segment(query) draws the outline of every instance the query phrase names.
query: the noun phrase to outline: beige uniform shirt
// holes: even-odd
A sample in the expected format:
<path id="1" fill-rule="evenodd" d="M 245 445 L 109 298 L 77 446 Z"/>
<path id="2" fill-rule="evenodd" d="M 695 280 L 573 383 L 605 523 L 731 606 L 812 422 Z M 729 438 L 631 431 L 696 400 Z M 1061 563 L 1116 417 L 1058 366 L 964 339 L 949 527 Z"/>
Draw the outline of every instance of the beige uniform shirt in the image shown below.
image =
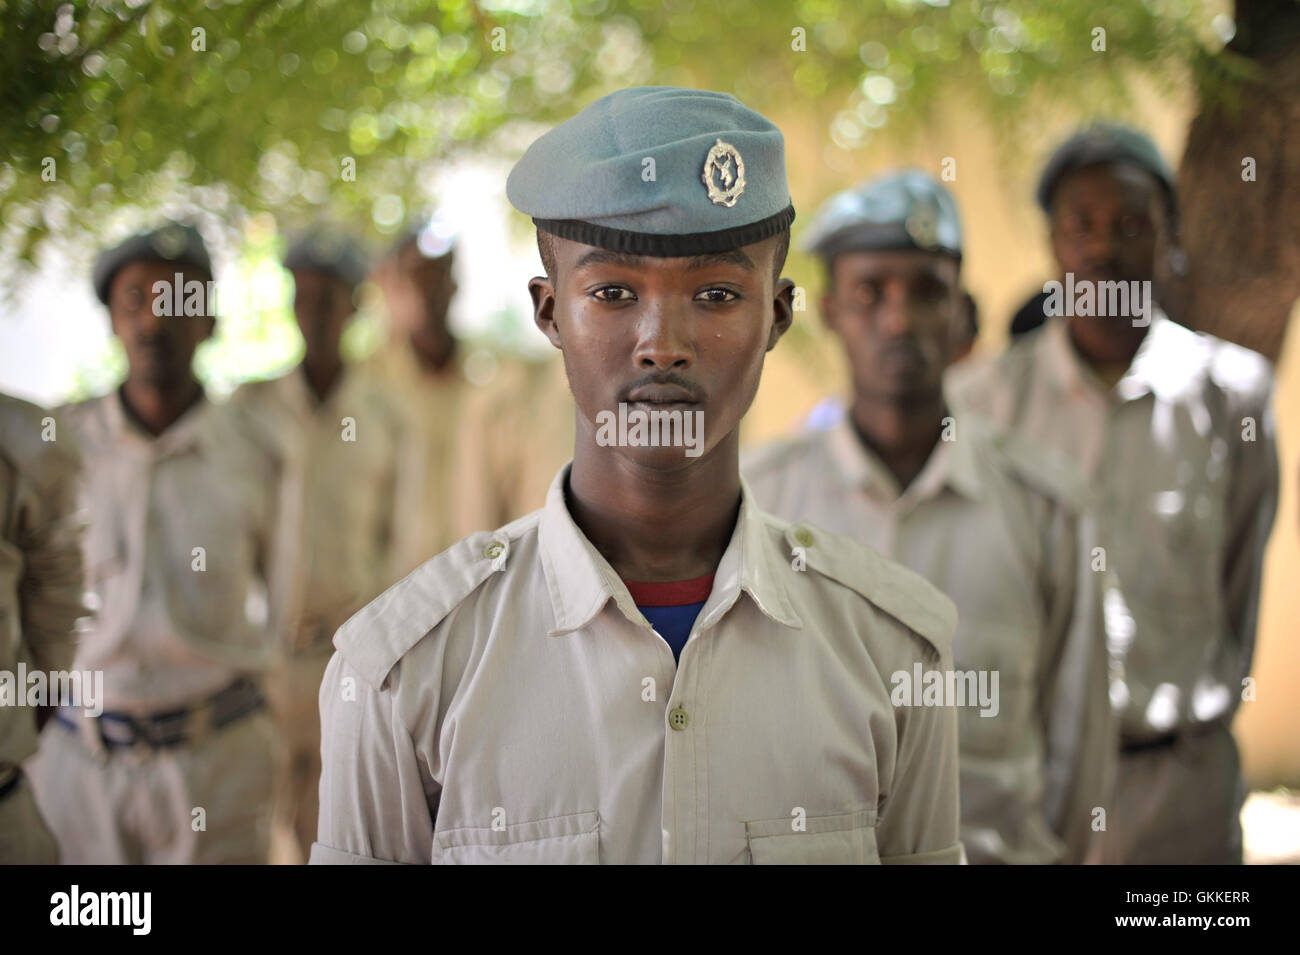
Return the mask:
<path id="1" fill-rule="evenodd" d="M 156 439 L 129 421 L 117 392 L 70 407 L 67 412 L 85 459 L 84 495 L 90 522 L 85 541 L 85 567 L 96 620 L 81 641 L 76 668 L 104 671 L 104 709 L 148 712 L 193 702 L 220 689 L 242 671 L 260 669 L 274 663 L 278 641 L 271 635 L 291 626 L 296 606 L 292 552 L 297 528 L 291 500 L 283 502 L 281 463 L 252 434 L 235 410 L 203 399 Z"/>
<path id="2" fill-rule="evenodd" d="M 17 683 L 18 663 L 22 663 L 28 672 L 66 670 L 71 666 L 76 650 L 75 624 L 84 612 L 80 541 L 83 526 L 76 499 L 80 462 L 73 435 L 64 422 L 43 409 L 7 395 L 0 395 L 0 670 L 13 675 L 16 692 L 26 694 L 26 687 Z M 34 709 L 26 706 L 0 706 L 0 774 L 5 772 L 36 751 L 38 744 Z M 46 418 L 52 423 L 53 431 L 46 431 Z"/>
<path id="3" fill-rule="evenodd" d="M 1025 336 L 991 366 L 975 367 L 951 382 L 957 403 L 985 413 L 1022 439 L 1069 458 L 1089 481 L 1097 521 L 1095 563 L 1104 567 L 1104 622 L 1112 669 L 1111 695 L 1126 742 L 1141 742 L 1193 726 L 1230 720 L 1240 700 L 1253 649 L 1263 551 L 1275 512 L 1278 478 L 1271 412 L 1272 373 L 1265 359 L 1243 348 L 1186 329 L 1157 314 L 1126 375 L 1108 391 L 1074 353 L 1065 321 L 1053 321 Z"/>
<path id="4" fill-rule="evenodd" d="M 302 479 L 289 493 L 300 492 L 301 542 L 295 555 L 302 588 L 301 627 L 293 642 L 296 650 L 327 644 L 335 631 L 353 613 L 401 576 L 393 562 L 393 543 L 396 518 L 393 505 L 400 426 L 399 416 L 376 386 L 356 369 L 348 366 L 325 401 L 319 403 L 300 366 L 278 379 L 247 383 L 232 396 L 232 405 L 261 423 L 286 457 L 298 464 L 290 473 Z"/>
<path id="5" fill-rule="evenodd" d="M 920 475 L 903 491 L 880 459 L 863 444 L 843 411 L 834 424 L 764 448 L 749 456 L 743 468 L 757 502 L 779 516 L 833 528 L 916 571 L 954 600 L 959 616 L 953 659 L 959 672 L 998 673 L 997 693 L 966 701 L 958 712 L 963 845 L 973 863 L 1024 863 L 1081 862 L 1086 854 L 1091 808 L 1103 802 L 1107 763 L 1111 752 L 1104 652 L 1095 588 L 1078 548 L 1077 516 L 1080 493 L 1067 474 L 1059 476 L 994 441 L 978 421 L 963 418 L 954 422 L 953 441 L 939 441 Z"/>
<path id="6" fill-rule="evenodd" d="M 955 862 L 959 860 L 955 711 L 945 706 L 893 707 L 890 698 L 890 673 L 951 666 L 952 604 L 921 578 L 846 540 L 789 525 L 758 510 L 744 489 L 737 524 L 680 660 L 651 628 L 612 569 L 578 529 L 564 502 L 565 468 L 552 484 L 545 508 L 494 532 L 473 535 L 425 565 L 364 609 L 341 630 L 320 691 L 324 742 L 320 829 L 312 862 L 513 863 Z M 806 566 L 791 559 L 798 537 L 807 553 Z"/>
<path id="7" fill-rule="evenodd" d="M 403 575 L 470 532 L 495 527 L 481 484 L 465 473 L 477 443 L 491 437 L 481 431 L 482 415 L 475 410 L 480 387 L 470 383 L 458 361 L 440 374 L 428 374 L 405 343 L 392 342 L 367 361 L 363 374 L 382 390 L 390 406 L 398 413 L 401 432 L 394 497 L 393 580 Z"/>
<path id="8" fill-rule="evenodd" d="M 474 449 L 464 473 L 472 485 L 482 488 L 490 523 L 474 530 L 495 528 L 543 507 L 551 478 L 572 458 L 575 436 L 575 407 L 562 360 L 557 357 L 541 361 L 513 361 L 504 363 L 474 409 L 479 418 L 470 425 L 482 431 L 483 438 Z"/>

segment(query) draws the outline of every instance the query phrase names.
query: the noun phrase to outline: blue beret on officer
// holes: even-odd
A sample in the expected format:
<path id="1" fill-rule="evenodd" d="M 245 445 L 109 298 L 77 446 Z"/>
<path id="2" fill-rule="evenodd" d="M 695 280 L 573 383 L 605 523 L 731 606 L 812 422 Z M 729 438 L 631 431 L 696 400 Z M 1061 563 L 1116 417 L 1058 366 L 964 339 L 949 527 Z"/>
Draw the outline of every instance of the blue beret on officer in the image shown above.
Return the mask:
<path id="1" fill-rule="evenodd" d="M 1035 194 L 1039 206 L 1046 212 L 1050 212 L 1052 197 L 1061 180 L 1070 172 L 1086 166 L 1114 163 L 1130 163 L 1143 169 L 1153 176 L 1161 186 L 1171 212 L 1176 208 L 1176 193 L 1173 173 L 1152 140 L 1144 134 L 1132 128 L 1117 124 L 1099 123 L 1077 132 L 1059 146 L 1045 164 Z"/>
<path id="2" fill-rule="evenodd" d="M 134 235 L 115 246 L 100 253 L 93 268 L 92 279 L 95 292 L 100 301 L 107 306 L 112 279 L 124 266 L 136 261 L 158 261 L 196 267 L 205 272 L 210 279 L 214 276 L 211 262 L 201 234 L 192 226 L 175 223 L 168 223 L 151 232 Z"/>
<path id="3" fill-rule="evenodd" d="M 891 173 L 836 194 L 823 205 L 802 239 L 804 249 L 828 262 L 842 252 L 908 249 L 945 253 L 960 259 L 962 255 L 962 232 L 956 203 L 949 191 L 932 177 L 918 170 L 905 170 Z"/>
<path id="4" fill-rule="evenodd" d="M 315 227 L 300 236 L 291 244 L 282 264 L 288 270 L 313 270 L 333 275 L 355 290 L 364 280 L 368 270 L 366 259 L 357 243 L 341 232 L 323 227 Z"/>
<path id="5" fill-rule="evenodd" d="M 532 217 L 536 228 L 566 239 L 622 253 L 662 257 L 682 257 L 718 252 L 761 241 L 787 229 L 795 216 L 788 189 L 782 134 L 775 125 L 728 94 L 672 87 L 628 88 L 603 97 L 532 143 L 507 179 L 507 195 L 514 208 Z"/>

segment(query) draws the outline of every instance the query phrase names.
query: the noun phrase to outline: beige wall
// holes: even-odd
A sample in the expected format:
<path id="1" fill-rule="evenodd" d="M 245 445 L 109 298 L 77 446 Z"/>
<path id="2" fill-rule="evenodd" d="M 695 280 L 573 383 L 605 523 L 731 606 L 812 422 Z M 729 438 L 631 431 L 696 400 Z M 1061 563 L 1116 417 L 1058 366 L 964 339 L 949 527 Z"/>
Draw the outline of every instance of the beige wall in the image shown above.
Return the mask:
<path id="1" fill-rule="evenodd" d="M 1048 149 L 1084 118 L 1080 115 L 1055 117 L 1036 140 L 1018 148 L 998 145 L 989 130 L 962 116 L 943 122 L 905 148 L 888 149 L 879 135 L 877 144 L 852 155 L 826 146 L 827 117 L 802 112 L 788 116 L 772 115 L 786 133 L 791 189 L 800 224 L 806 224 L 818 205 L 833 192 L 889 168 L 911 164 L 937 175 L 943 156 L 957 159 L 957 177 L 951 185 L 961 209 L 966 235 L 965 279 L 981 306 L 983 328 L 978 350 L 992 355 L 1003 347 L 1011 311 L 1052 273 L 1042 218 L 1031 198 L 1037 170 Z M 1269 550 L 1255 666 L 1257 700 L 1245 703 L 1234 727 L 1241 743 L 1247 778 L 1252 787 L 1300 783 L 1300 738 L 1293 732 L 1300 720 L 1300 640 L 1295 639 L 1300 611 L 1300 513 L 1297 509 L 1297 477 L 1300 473 L 1300 348 L 1293 333 L 1279 367 L 1276 408 L 1283 484 L 1282 502 Z M 758 397 L 746 425 L 747 441 L 761 440 L 786 430 L 824 396 L 844 392 L 846 377 L 841 360 L 820 324 L 816 302 L 822 280 L 813 262 L 795 252 L 786 273 L 808 291 L 808 310 L 796 315 L 797 328 L 770 355 Z M 1140 96 L 1137 114 L 1172 162 L 1180 156 L 1190 111 L 1187 103 L 1170 103 L 1168 96 Z"/>

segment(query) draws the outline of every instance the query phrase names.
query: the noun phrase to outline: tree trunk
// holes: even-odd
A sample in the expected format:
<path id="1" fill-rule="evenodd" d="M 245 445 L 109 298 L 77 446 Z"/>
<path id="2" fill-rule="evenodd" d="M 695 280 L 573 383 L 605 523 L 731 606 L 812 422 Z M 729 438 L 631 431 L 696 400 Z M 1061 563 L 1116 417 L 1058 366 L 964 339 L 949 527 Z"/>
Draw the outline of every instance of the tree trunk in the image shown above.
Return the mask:
<path id="1" fill-rule="evenodd" d="M 1182 235 L 1191 266 L 1177 295 L 1172 296 L 1173 312 L 1188 325 L 1251 348 L 1276 361 L 1280 353 L 1288 316 L 1300 293 L 1300 4 L 1292 0 L 1236 0 L 1237 32 L 1223 61 L 1235 54 L 1245 57 L 1251 76 L 1225 90 L 1221 86 L 1202 84 L 1200 111 L 1191 124 L 1179 174 Z M 1254 181 L 1250 181 L 1248 159 L 1253 159 Z"/>

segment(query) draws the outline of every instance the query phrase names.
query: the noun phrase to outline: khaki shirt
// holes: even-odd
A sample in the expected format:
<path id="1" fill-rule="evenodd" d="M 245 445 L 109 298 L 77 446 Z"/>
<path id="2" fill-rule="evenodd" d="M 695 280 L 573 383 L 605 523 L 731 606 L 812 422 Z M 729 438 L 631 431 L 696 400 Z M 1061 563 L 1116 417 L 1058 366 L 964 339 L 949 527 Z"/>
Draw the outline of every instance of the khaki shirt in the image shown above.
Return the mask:
<path id="1" fill-rule="evenodd" d="M 313 863 L 599 862 L 614 863 L 853 862 L 955 862 L 959 860 L 955 712 L 948 706 L 893 707 L 889 673 L 950 666 L 953 604 L 917 576 L 848 541 L 784 523 L 758 510 L 745 488 L 734 533 L 679 663 L 634 605 L 625 585 L 574 524 L 565 503 L 566 468 L 553 481 L 545 508 L 494 532 L 471 535 L 388 591 L 340 629 L 320 693 L 324 742 L 319 835 Z M 804 570 L 790 558 L 798 538 L 808 554 Z"/>
<path id="2" fill-rule="evenodd" d="M 68 669 L 74 660 L 77 638 L 74 625 L 84 612 L 80 541 L 83 525 L 75 497 L 81 460 L 71 432 L 61 420 L 34 405 L 0 393 L 0 670 L 13 675 L 16 692 L 26 694 L 26 687 L 17 683 L 18 664 L 48 673 Z M 0 706 L 0 773 L 7 770 L 38 750 L 35 710 L 26 706 Z M 43 441 L 44 418 L 52 418 L 53 440 Z"/>
<path id="3" fill-rule="evenodd" d="M 1278 477 L 1271 411 L 1272 373 L 1265 359 L 1243 348 L 1184 328 L 1157 314 L 1125 376 L 1108 391 L 1073 351 L 1066 321 L 1051 320 L 1010 347 L 998 361 L 954 377 L 951 383 L 956 403 L 984 413 L 1022 439 L 1070 459 L 1089 482 L 1097 525 L 1092 562 L 1104 578 L 1104 622 L 1112 669 L 1111 695 L 1126 742 L 1140 742 L 1214 721 L 1229 721 L 1239 703 L 1253 652 L 1263 552 L 1276 508 Z"/>
<path id="4" fill-rule="evenodd" d="M 76 668 L 104 671 L 104 709 L 145 712 L 179 706 L 215 692 L 242 671 L 260 669 L 275 663 L 279 641 L 271 635 L 292 628 L 296 606 L 292 552 L 297 528 L 291 502 L 283 502 L 282 462 L 251 437 L 252 432 L 234 409 L 201 400 L 156 439 L 128 420 L 117 391 L 66 409 L 85 459 L 84 498 L 90 522 L 85 541 L 85 568 L 96 619 L 81 641 Z M 263 596 L 261 614 L 256 609 L 258 593 Z"/>
<path id="5" fill-rule="evenodd" d="M 470 424 L 484 435 L 474 451 L 464 475 L 486 495 L 490 523 L 474 530 L 495 528 L 543 507 L 552 477 L 572 458 L 575 436 L 575 408 L 562 359 L 505 362 L 476 408 L 481 419 Z"/>
<path id="6" fill-rule="evenodd" d="M 904 491 L 880 459 L 864 445 L 842 410 L 834 424 L 761 449 L 748 457 L 743 468 L 758 503 L 779 516 L 834 528 L 917 572 L 953 599 L 959 612 L 953 657 L 958 670 L 998 674 L 997 692 L 958 707 L 963 842 L 972 863 L 1024 863 L 1081 862 L 1087 852 L 1092 807 L 1102 804 L 1111 747 L 1104 650 L 1095 587 L 1079 550 L 1077 527 L 1080 488 L 997 441 L 976 420 L 962 418 L 954 422 L 953 441 L 940 440 L 920 473 Z"/>
<path id="7" fill-rule="evenodd" d="M 393 505 L 400 426 L 399 416 L 372 382 L 352 367 L 345 366 L 341 378 L 324 401 L 319 403 L 300 366 L 279 379 L 245 383 L 232 397 L 231 404 L 262 424 L 285 457 L 297 461 L 291 473 L 301 481 L 287 493 L 300 493 L 301 539 L 295 562 L 302 579 L 301 629 L 293 641 L 297 650 L 325 644 L 348 617 L 400 576 L 392 558 L 395 518 Z"/>
<path id="8" fill-rule="evenodd" d="M 481 388 L 469 382 L 459 361 L 438 374 L 427 373 L 406 343 L 392 341 L 365 363 L 364 374 L 384 393 L 389 405 L 397 411 L 401 432 L 394 498 L 395 518 L 391 582 L 471 532 L 497 526 L 490 520 L 490 509 L 481 487 L 464 475 L 474 444 L 489 437 L 478 433 L 482 416 L 475 413 L 474 401 Z"/>

